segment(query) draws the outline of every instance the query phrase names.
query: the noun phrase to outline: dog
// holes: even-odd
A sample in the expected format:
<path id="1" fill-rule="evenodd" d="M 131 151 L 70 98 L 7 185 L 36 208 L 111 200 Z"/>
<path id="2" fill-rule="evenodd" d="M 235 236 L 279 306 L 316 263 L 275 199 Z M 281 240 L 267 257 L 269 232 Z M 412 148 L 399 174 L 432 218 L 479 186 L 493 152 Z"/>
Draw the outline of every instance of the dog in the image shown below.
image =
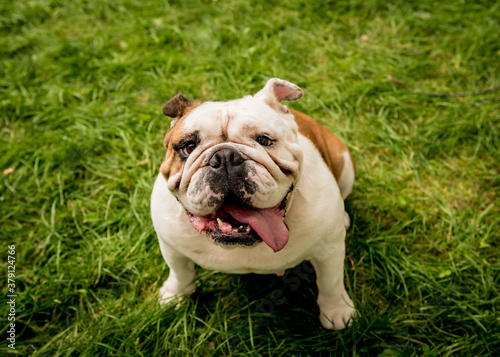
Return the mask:
<path id="1" fill-rule="evenodd" d="M 164 105 L 163 114 L 174 119 L 164 139 L 166 155 L 153 189 L 151 203 L 152 220 L 159 240 L 161 252 L 171 272 L 159 292 L 160 303 L 166 303 L 176 297 L 191 294 L 194 290 L 195 264 L 207 269 L 228 273 L 283 274 L 286 269 L 294 267 L 306 260 L 311 262 L 316 272 L 321 325 L 327 329 L 344 329 L 355 316 L 355 309 L 344 285 L 345 234 L 350 222 L 344 207 L 344 200 L 351 192 L 355 176 L 355 165 L 351 152 L 336 136 L 309 116 L 283 105 L 281 101 L 296 101 L 304 95 L 302 89 L 286 80 L 271 78 L 257 94 L 230 101 L 198 103 L 178 94 Z"/>

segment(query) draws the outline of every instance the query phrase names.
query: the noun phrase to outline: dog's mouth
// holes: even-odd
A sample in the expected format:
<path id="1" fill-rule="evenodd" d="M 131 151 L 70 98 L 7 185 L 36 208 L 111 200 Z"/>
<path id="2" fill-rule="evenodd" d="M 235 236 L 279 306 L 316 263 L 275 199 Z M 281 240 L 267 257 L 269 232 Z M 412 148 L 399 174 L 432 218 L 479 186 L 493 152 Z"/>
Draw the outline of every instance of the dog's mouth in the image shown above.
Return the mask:
<path id="1" fill-rule="evenodd" d="M 204 230 L 214 242 L 225 245 L 238 245 L 251 246 L 262 241 L 276 252 L 280 251 L 287 244 L 289 237 L 289 232 L 284 222 L 284 218 L 286 214 L 286 202 L 289 195 L 293 188 L 292 186 L 281 202 L 275 206 L 270 208 L 264 209 L 253 208 L 234 198 L 228 199 L 213 213 L 209 215 L 203 216 L 196 215 L 188 212 L 189 219 L 194 228 L 201 234 Z"/>

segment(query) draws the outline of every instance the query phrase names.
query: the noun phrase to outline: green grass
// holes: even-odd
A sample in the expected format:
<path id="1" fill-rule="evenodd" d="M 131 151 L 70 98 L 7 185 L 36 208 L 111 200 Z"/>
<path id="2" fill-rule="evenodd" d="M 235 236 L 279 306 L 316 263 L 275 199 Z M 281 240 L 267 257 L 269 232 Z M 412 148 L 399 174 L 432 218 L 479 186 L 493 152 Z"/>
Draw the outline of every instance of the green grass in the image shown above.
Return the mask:
<path id="1" fill-rule="evenodd" d="M 0 2 L 0 171 L 13 168 L 0 176 L 1 259 L 5 267 L 0 277 L 3 296 L 7 295 L 7 245 L 16 245 L 17 330 L 16 351 L 7 348 L 7 304 L 0 304 L 0 351 L 34 356 L 159 355 L 188 356 L 323 356 L 489 356 L 500 350 L 499 231 L 500 91 L 462 98 L 430 97 L 413 93 L 387 80 L 389 74 L 424 92 L 471 92 L 500 85 L 500 5 L 495 1 L 288 1 L 112 1 L 4 1 Z M 360 315 L 351 328 L 341 331 L 325 331 L 319 325 L 314 276 L 308 263 L 288 272 L 285 277 L 228 275 L 197 269 L 197 292 L 177 309 L 159 307 L 155 298 L 169 271 L 161 256 L 149 213 L 149 196 L 164 153 L 162 138 L 170 123 L 161 113 L 162 104 L 179 92 L 196 100 L 225 100 L 256 92 L 274 75 L 302 86 L 306 96 L 291 106 L 312 115 L 339 135 L 352 149 L 358 168 L 356 186 L 346 205 L 354 223 L 347 236 L 346 283 Z"/>

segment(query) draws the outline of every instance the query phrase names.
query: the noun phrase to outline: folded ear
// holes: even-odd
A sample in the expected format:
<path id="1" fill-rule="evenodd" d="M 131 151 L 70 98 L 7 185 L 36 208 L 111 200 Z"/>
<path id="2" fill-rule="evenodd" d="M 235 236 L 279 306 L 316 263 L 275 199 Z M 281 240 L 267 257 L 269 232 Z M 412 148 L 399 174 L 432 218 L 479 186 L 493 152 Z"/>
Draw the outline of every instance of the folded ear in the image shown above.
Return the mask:
<path id="1" fill-rule="evenodd" d="M 168 101 L 163 108 L 163 114 L 172 118 L 179 118 L 183 116 L 187 108 L 188 108 L 196 104 L 193 100 L 185 98 L 181 93 L 179 93 Z"/>
<path id="2" fill-rule="evenodd" d="M 303 92 L 301 88 L 294 84 L 284 80 L 277 78 L 270 78 L 264 87 L 264 88 L 254 95 L 254 98 L 260 99 L 273 108 L 274 109 L 286 113 L 288 112 L 288 108 L 280 103 L 282 101 L 295 101 L 299 99 L 303 96 Z"/>

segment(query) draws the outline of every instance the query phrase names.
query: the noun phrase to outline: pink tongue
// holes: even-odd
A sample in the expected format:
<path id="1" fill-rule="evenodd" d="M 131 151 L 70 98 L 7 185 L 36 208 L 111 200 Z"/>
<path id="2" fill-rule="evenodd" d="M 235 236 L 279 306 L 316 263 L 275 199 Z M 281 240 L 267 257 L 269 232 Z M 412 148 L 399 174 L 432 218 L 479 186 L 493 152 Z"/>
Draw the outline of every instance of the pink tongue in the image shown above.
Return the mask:
<path id="1" fill-rule="evenodd" d="M 223 209 L 239 222 L 247 224 L 253 229 L 254 229 L 261 239 L 276 252 L 280 251 L 287 243 L 289 238 L 289 232 L 280 216 L 278 216 L 272 208 L 266 209 L 254 209 L 227 204 L 222 207 Z"/>

